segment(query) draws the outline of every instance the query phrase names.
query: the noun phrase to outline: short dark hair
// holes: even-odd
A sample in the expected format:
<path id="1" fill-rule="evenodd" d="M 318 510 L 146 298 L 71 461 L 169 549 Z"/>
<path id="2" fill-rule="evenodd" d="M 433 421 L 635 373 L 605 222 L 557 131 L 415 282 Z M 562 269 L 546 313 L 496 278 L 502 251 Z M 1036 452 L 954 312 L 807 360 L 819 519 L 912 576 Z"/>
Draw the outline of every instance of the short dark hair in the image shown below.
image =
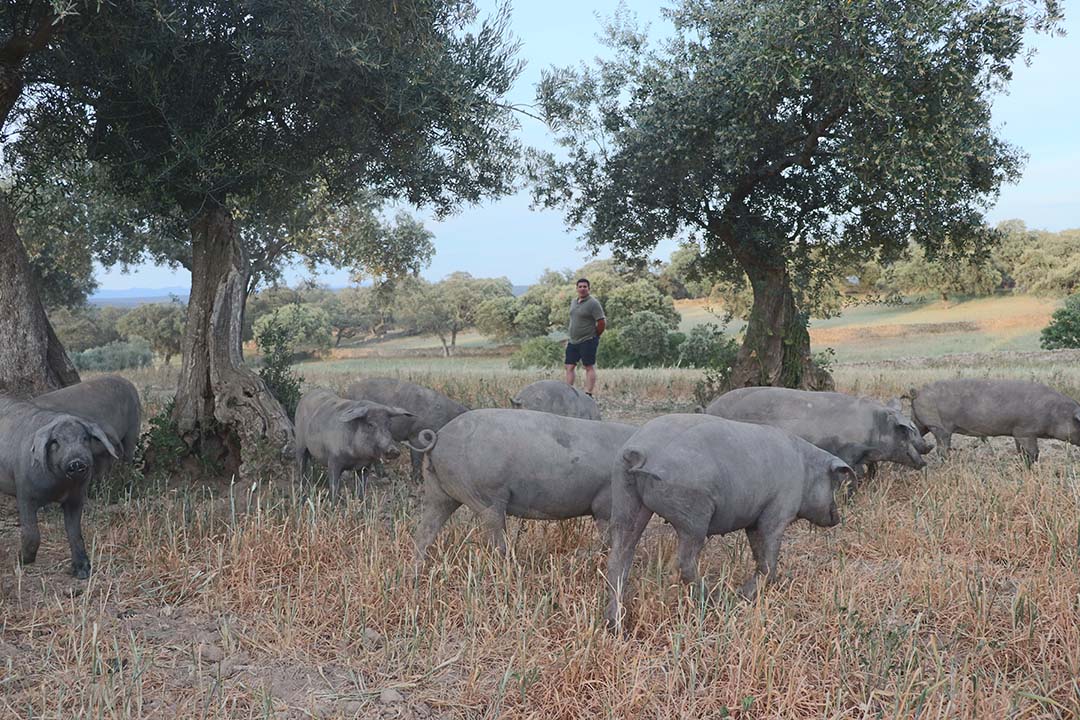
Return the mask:
<path id="1" fill-rule="evenodd" d="M 575 286 L 579 284 L 584 283 L 589 287 L 591 288 L 591 286 L 590 281 L 586 278 L 580 278 L 576 281 Z"/>

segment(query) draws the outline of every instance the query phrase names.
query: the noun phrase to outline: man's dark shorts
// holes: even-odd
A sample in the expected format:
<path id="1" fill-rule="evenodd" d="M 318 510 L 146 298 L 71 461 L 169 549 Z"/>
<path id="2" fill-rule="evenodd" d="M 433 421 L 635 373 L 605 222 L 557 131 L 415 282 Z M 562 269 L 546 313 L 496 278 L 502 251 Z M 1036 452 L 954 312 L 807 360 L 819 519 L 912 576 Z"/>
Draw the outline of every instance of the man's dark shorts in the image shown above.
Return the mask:
<path id="1" fill-rule="evenodd" d="M 597 351 L 599 340 L 599 336 L 595 336 L 591 339 L 577 344 L 567 343 L 565 355 L 565 365 L 575 365 L 580 361 L 582 365 L 587 367 L 595 365 Z"/>

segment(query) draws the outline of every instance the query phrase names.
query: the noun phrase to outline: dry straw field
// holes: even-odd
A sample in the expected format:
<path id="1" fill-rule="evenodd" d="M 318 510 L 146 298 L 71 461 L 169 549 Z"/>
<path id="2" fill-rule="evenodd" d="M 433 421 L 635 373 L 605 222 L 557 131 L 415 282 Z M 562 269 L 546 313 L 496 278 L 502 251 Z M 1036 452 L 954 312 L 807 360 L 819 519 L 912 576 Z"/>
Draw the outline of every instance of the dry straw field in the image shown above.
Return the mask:
<path id="1" fill-rule="evenodd" d="M 751 605 L 732 594 L 752 564 L 742 535 L 711 539 L 702 558 L 703 572 L 723 589 L 718 600 L 703 603 L 678 585 L 673 567 L 674 534 L 655 520 L 638 552 L 630 636 L 611 637 L 600 620 L 604 551 L 591 522 L 511 522 L 506 560 L 489 550 L 468 510 L 458 511 L 421 578 L 412 577 L 410 535 L 420 498 L 404 464 L 390 469 L 388 483 L 369 483 L 366 495 L 332 507 L 322 494 L 264 482 L 251 486 L 145 479 L 111 502 L 93 501 L 85 524 L 95 569 L 89 582 L 71 580 L 60 514 L 45 513 L 39 562 L 20 570 L 14 563 L 17 533 L 14 505 L 4 498 L 0 517 L 0 718 L 71 718 L 1051 718 L 1080 716 L 1080 477 L 1075 452 L 1051 442 L 1035 469 L 1025 469 L 1006 442 L 958 438 L 956 455 L 921 472 L 887 469 L 843 507 L 844 523 L 830 531 L 794 524 L 786 536 L 781 569 L 785 580 Z M 1077 397 L 1080 381 L 1076 353 L 1035 353 L 841 365 L 836 370 L 840 388 L 885 398 L 929 379 L 958 375 L 1034 377 Z M 497 369 L 505 361 L 371 361 L 302 367 L 309 381 L 340 386 L 360 372 L 398 372 L 476 405 L 504 405 L 510 392 L 540 375 Z M 693 406 L 694 371 L 622 371 L 603 372 L 599 394 L 607 417 L 633 421 Z M 134 375 L 153 413 L 171 380 L 159 372 Z"/>

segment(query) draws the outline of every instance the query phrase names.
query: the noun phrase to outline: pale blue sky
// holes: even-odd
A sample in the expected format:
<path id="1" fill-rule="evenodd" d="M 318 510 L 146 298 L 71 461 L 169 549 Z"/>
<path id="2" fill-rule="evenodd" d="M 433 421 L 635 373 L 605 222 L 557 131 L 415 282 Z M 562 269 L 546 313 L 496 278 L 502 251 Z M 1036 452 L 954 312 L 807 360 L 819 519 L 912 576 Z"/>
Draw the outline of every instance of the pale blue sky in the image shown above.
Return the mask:
<path id="1" fill-rule="evenodd" d="M 1080 22 L 1074 13 L 1065 23 L 1067 37 L 1034 37 L 1037 54 L 1029 67 L 1018 63 L 1009 93 L 996 99 L 993 116 L 1003 136 L 1030 155 L 1021 182 L 1004 188 L 998 204 L 989 215 L 990 222 L 1019 217 L 1031 227 L 1058 230 L 1080 226 L 1080 82 L 1075 77 L 1080 64 Z M 547 268 L 577 268 L 589 259 L 575 231 L 565 227 L 561 212 L 531 211 L 527 190 L 478 207 L 468 207 L 444 221 L 427 223 L 435 236 L 436 255 L 423 276 L 435 281 L 454 271 L 465 270 L 476 276 L 506 276 L 516 284 L 531 284 Z M 596 41 L 601 19 L 612 16 L 619 4 L 619 0 L 519 2 L 513 5 L 511 29 L 522 42 L 520 54 L 527 64 L 510 97 L 514 103 L 530 104 L 542 69 L 555 65 L 562 66 L 589 60 L 606 50 Z M 149 288 L 190 284 L 186 273 L 145 265 L 123 275 L 118 269 L 98 274 L 102 289 Z M 641 20 L 651 24 L 650 37 L 657 38 L 671 29 L 661 17 L 658 4 L 638 0 L 625 3 Z M 521 137 L 526 144 L 545 148 L 551 143 L 543 123 L 521 116 Z M 347 272 L 331 270 L 319 279 L 335 286 L 348 284 Z M 478 0 L 482 12 L 494 13 L 497 3 L 492 0 Z M 665 241 L 654 255 L 667 258 L 675 244 Z M 307 274 L 297 269 L 287 274 L 291 282 Z"/>

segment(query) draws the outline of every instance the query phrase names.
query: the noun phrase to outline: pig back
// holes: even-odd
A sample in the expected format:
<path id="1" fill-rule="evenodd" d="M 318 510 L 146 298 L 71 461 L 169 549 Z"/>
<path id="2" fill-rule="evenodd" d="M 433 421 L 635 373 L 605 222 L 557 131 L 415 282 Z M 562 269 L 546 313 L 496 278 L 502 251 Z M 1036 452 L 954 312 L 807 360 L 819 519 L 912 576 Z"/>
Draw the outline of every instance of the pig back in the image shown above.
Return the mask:
<path id="1" fill-rule="evenodd" d="M 453 419 L 438 432 L 438 440 L 430 455 L 431 466 L 441 487 L 452 497 L 478 511 L 504 503 L 508 514 L 520 517 L 543 519 L 560 519 L 589 514 L 598 495 L 609 488 L 612 464 L 618 451 L 637 428 L 629 425 L 568 418 L 531 410 L 481 409 L 467 412 Z"/>
<path id="2" fill-rule="evenodd" d="M 948 431 L 975 436 L 990 436 L 1003 435 L 1052 437 L 1056 427 L 1075 413 L 1080 406 L 1072 399 L 1042 384 L 1024 381 L 980 379 L 955 379 L 931 383 L 916 391 L 912 401 L 914 415 L 922 425 L 940 427 Z"/>

